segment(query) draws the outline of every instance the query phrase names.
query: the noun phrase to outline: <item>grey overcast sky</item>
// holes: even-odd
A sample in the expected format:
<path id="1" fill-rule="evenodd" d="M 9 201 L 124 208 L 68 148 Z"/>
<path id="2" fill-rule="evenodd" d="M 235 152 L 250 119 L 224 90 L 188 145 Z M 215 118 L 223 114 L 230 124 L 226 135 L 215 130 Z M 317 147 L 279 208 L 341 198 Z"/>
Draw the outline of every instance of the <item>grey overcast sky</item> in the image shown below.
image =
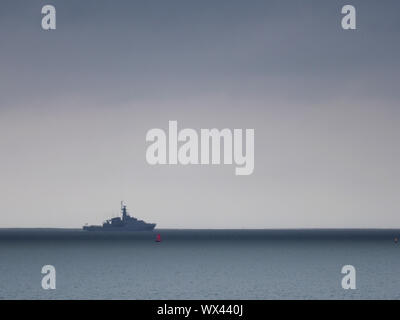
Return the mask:
<path id="1" fill-rule="evenodd" d="M 400 80 L 400 1 L 221 0 L 65 1 L 1 0 L 0 9 L 0 227 L 81 227 L 84 223 L 97 224 L 119 212 L 119 200 L 125 200 L 134 215 L 149 222 L 156 222 L 160 228 L 273 228 L 400 227 L 400 150 Z M 145 160 L 147 130 L 154 128 L 167 129 L 168 120 L 177 120 L 179 128 L 255 128 L 255 172 L 250 176 L 234 176 L 234 166 L 149 166 Z M 57 12 L 57 29 L 49 32 L 41 29 L 41 7 L 46 4 L 55 5 Z M 357 11 L 357 30 L 342 30 L 341 25 L 341 6 L 353 4 Z"/>

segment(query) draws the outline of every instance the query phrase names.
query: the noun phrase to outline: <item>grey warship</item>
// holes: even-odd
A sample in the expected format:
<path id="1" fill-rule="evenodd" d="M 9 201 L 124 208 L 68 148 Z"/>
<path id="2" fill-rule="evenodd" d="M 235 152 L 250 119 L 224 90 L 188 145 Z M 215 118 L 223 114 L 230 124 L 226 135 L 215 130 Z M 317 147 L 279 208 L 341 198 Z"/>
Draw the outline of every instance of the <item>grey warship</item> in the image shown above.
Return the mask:
<path id="1" fill-rule="evenodd" d="M 127 211 L 126 205 L 121 202 L 121 211 L 122 217 L 117 217 L 106 220 L 101 226 L 91 225 L 87 225 L 83 226 L 83 230 L 88 231 L 114 231 L 118 232 L 123 231 L 151 231 L 155 228 L 156 224 L 154 223 L 147 223 L 143 220 L 139 220 L 136 218 L 129 215 Z"/>

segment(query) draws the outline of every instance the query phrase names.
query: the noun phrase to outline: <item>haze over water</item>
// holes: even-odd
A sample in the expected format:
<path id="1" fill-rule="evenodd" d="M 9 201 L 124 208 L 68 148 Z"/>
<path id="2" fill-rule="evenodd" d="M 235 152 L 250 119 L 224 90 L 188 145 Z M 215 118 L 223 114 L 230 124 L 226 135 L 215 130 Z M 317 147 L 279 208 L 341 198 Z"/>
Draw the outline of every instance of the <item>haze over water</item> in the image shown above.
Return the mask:
<path id="1" fill-rule="evenodd" d="M 361 299 L 400 299 L 400 245 L 392 240 L 400 234 L 400 230 L 157 230 L 153 232 L 125 233 L 90 233 L 79 230 L 1 229 L 0 234 L 0 299 Z M 348 264 L 354 265 L 357 271 L 357 290 L 343 290 L 341 286 L 341 267 Z M 41 267 L 47 263 L 56 267 L 56 290 L 42 290 L 41 285 Z M 162 243 L 154 242 L 157 233 L 161 233 Z"/>

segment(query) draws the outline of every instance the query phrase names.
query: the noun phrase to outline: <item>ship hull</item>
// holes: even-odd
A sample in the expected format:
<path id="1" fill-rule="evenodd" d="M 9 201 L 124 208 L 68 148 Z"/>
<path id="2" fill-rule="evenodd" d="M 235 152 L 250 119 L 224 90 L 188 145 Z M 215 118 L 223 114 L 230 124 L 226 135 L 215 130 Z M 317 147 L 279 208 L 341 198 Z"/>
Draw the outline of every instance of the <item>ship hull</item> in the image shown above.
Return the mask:
<path id="1" fill-rule="evenodd" d="M 157 224 L 148 224 L 144 226 L 119 226 L 121 227 L 113 226 L 109 226 L 105 227 L 101 226 L 85 226 L 84 225 L 83 230 L 88 231 L 102 231 L 123 232 L 128 232 L 149 231 L 153 231 L 156 225 Z"/>

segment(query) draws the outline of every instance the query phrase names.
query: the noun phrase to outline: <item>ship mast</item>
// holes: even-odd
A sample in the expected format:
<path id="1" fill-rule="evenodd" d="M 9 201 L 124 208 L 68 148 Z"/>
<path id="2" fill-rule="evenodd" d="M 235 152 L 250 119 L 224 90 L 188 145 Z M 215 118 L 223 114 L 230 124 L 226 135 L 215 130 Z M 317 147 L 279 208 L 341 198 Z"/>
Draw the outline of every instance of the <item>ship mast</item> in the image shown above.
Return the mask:
<path id="1" fill-rule="evenodd" d="M 123 204 L 123 201 L 121 201 L 121 208 L 122 214 L 122 218 L 123 222 L 125 220 L 127 216 L 126 205 Z"/>

